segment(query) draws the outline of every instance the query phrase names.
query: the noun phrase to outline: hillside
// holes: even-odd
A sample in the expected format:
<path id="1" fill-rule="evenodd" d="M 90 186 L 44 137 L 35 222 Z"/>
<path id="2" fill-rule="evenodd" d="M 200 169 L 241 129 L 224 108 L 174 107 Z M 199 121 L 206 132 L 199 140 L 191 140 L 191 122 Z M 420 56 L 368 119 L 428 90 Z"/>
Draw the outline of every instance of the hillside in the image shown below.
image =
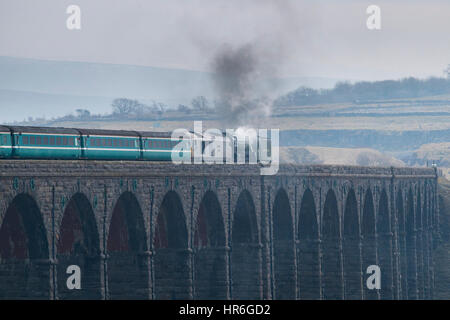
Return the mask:
<path id="1" fill-rule="evenodd" d="M 202 95 L 210 98 L 215 95 L 211 73 L 200 71 L 142 66 L 79 62 L 38 60 L 0 56 L 0 110 L 11 110 L 7 114 L 1 113 L 0 122 L 21 121 L 25 118 L 32 117 L 48 117 L 61 116 L 73 112 L 78 108 L 88 109 L 93 113 L 104 113 L 112 111 L 110 105 L 113 99 L 124 97 L 132 99 L 138 99 L 144 103 L 152 101 L 162 102 L 170 107 L 175 107 L 179 104 L 189 104 L 193 97 Z M 287 78 L 267 79 L 275 91 L 281 94 L 302 85 L 314 87 L 332 87 L 339 79 L 334 79 L 315 77 L 293 77 Z"/>

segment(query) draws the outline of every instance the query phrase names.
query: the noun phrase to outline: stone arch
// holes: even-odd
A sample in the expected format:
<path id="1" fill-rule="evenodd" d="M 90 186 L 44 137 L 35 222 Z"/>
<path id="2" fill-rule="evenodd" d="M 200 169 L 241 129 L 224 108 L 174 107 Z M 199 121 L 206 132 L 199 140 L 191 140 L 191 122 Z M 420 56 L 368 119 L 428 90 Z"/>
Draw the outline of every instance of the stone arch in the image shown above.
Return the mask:
<path id="1" fill-rule="evenodd" d="M 273 207 L 273 213 L 272 217 L 273 221 L 273 233 L 274 279 L 275 288 L 274 297 L 276 299 L 291 300 L 296 298 L 296 281 L 295 258 L 295 246 L 291 208 L 288 196 L 284 189 L 279 189 L 276 195 Z"/>
<path id="2" fill-rule="evenodd" d="M 392 235 L 389 210 L 388 197 L 385 189 L 383 189 L 380 196 L 378 209 L 377 222 L 377 245 L 379 266 L 382 271 L 381 274 L 381 284 L 380 297 L 383 299 L 393 299 L 394 290 L 393 271 L 392 246 Z"/>
<path id="3" fill-rule="evenodd" d="M 401 281 L 400 279 L 401 291 L 401 298 L 407 299 L 408 295 L 407 296 L 408 291 L 407 280 L 407 264 L 406 245 L 405 214 L 403 200 L 403 195 L 401 190 L 399 190 L 397 196 L 396 204 L 397 206 L 398 228 L 398 232 L 400 257 L 399 265 L 400 263 L 400 275 Z"/>
<path id="4" fill-rule="evenodd" d="M 157 216 L 155 232 L 153 241 L 155 252 L 154 278 L 155 276 L 154 290 L 156 299 L 188 299 L 192 298 L 191 268 L 191 253 L 188 249 L 188 233 L 185 215 L 180 197 L 175 191 L 171 190 L 166 193 L 160 206 L 159 211 Z"/>
<path id="5" fill-rule="evenodd" d="M 331 188 L 327 193 L 324 204 L 322 226 L 322 270 L 323 280 L 322 284 L 323 296 L 324 299 L 343 299 L 343 293 L 342 265 L 341 248 L 341 241 L 338 206 L 336 197 L 334 192 Z"/>
<path id="6" fill-rule="evenodd" d="M 371 189 L 368 188 L 365 195 L 364 200 L 363 212 L 361 229 L 362 235 L 362 270 L 364 275 L 366 275 L 366 271 L 368 266 L 373 265 L 377 265 L 377 255 L 376 236 L 375 213 L 373 198 Z M 363 286 L 364 298 L 367 299 L 378 299 L 378 295 L 377 290 L 372 290 L 368 289 L 366 285 Z"/>
<path id="7" fill-rule="evenodd" d="M 362 283 L 361 262 L 360 239 L 360 230 L 356 196 L 354 189 L 350 189 L 347 195 L 343 219 L 344 221 L 343 226 L 343 262 L 344 270 L 345 292 L 345 299 L 362 299 Z"/>
<path id="8" fill-rule="evenodd" d="M 86 196 L 80 193 L 75 193 L 65 208 L 60 227 L 58 244 L 57 245 L 57 254 L 58 264 L 57 268 L 58 280 L 58 299 L 102 299 L 102 293 L 100 277 L 101 271 L 99 237 L 95 216 L 90 203 Z M 82 285 L 80 290 L 68 290 L 66 283 L 67 277 L 66 270 L 69 265 L 78 265 L 82 271 L 81 276 Z"/>
<path id="9" fill-rule="evenodd" d="M 49 249 L 46 231 L 42 215 L 36 202 L 29 194 L 21 193 L 12 200 L 7 209 L 0 230 L 0 298 L 9 299 L 46 299 L 50 298 L 50 272 Z"/>
<path id="10" fill-rule="evenodd" d="M 261 269 L 260 271 L 261 252 L 256 215 L 256 211 L 252 196 L 248 190 L 243 190 L 240 194 L 236 203 L 233 215 L 232 232 L 232 251 L 231 255 L 232 281 L 232 299 L 261 299 Z"/>
<path id="11" fill-rule="evenodd" d="M 429 197 L 427 187 L 424 190 L 424 202 L 422 214 L 423 216 L 423 227 L 422 225 L 423 233 L 423 242 L 424 264 L 424 298 L 429 300 L 430 296 L 430 266 L 431 262 L 430 255 L 430 249 L 429 242 L 430 244 L 429 225 L 429 208 L 428 203 Z"/>
<path id="12" fill-rule="evenodd" d="M 306 189 L 304 193 L 301 201 L 298 225 L 298 233 L 297 237 L 299 241 L 298 246 L 298 267 L 299 289 L 299 295 L 300 299 L 320 299 L 320 279 L 319 236 L 319 230 L 317 220 L 316 208 L 313 194 L 310 189 Z"/>
<path id="13" fill-rule="evenodd" d="M 406 229 L 406 245 L 407 267 L 407 275 L 408 299 L 417 299 L 417 274 L 416 245 L 416 241 L 414 215 L 414 201 L 412 189 L 410 187 L 407 197 L 405 229 Z"/>
<path id="14" fill-rule="evenodd" d="M 209 299 L 226 299 L 228 290 L 227 285 L 227 256 L 225 230 L 221 207 L 215 192 L 209 190 L 203 196 L 199 208 L 195 225 L 194 242 L 194 262 L 195 270 L 194 283 L 195 293 L 194 298 L 202 300 Z"/>
<path id="15" fill-rule="evenodd" d="M 417 193 L 415 216 L 416 244 L 416 257 L 417 261 L 416 265 L 417 271 L 417 292 L 419 300 L 424 298 L 424 271 L 423 267 L 424 263 L 423 258 L 424 260 L 423 249 L 424 245 L 423 244 L 423 226 L 422 211 L 421 192 L 421 188 L 418 186 Z"/>
<path id="16" fill-rule="evenodd" d="M 146 254 L 147 250 L 147 239 L 143 214 L 137 198 L 133 193 L 126 191 L 117 200 L 112 213 L 109 229 L 107 242 L 108 262 L 107 276 L 108 278 L 108 290 L 109 298 L 114 299 L 146 299 L 149 295 L 148 258 Z"/>

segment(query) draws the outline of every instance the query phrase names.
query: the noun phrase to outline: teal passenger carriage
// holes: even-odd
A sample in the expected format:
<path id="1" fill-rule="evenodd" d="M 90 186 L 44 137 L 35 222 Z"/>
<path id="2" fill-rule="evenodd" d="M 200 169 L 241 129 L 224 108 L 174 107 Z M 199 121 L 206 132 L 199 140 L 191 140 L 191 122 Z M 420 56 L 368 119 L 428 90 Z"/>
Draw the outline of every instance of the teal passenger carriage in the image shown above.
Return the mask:
<path id="1" fill-rule="evenodd" d="M 171 161 L 172 150 L 181 139 L 172 139 L 169 133 L 153 132 L 142 132 L 115 130 L 76 129 L 64 128 L 38 127 L 0 126 L 0 158 L 39 159 L 64 159 L 109 160 L 140 160 L 163 161 Z M 183 157 L 191 158 L 191 150 L 183 150 Z"/>
<path id="2" fill-rule="evenodd" d="M 181 137 L 172 138 L 168 132 L 144 132 L 112 130 L 78 129 L 64 128 L 8 126 L 0 126 L 0 158 L 37 159 L 125 160 L 168 161 L 174 160 L 193 161 L 193 151 L 190 139 L 195 140 L 197 146 L 201 143 L 200 157 L 203 157 L 198 161 L 204 161 L 203 152 L 207 144 L 220 138 L 223 143 L 227 141 L 224 136 L 214 137 L 210 135 L 203 136 L 192 133 L 186 138 L 190 141 L 183 141 Z M 254 154 L 261 147 L 255 143 L 256 150 L 252 150 L 252 145 L 248 144 L 245 139 L 231 138 L 233 145 L 231 153 L 232 162 L 237 162 L 238 144 L 243 143 L 245 147 L 245 163 L 249 158 L 250 152 Z M 226 152 L 231 152 L 223 144 L 224 160 L 226 160 Z M 184 143 L 178 148 L 174 149 L 179 143 Z M 268 145 L 270 148 L 270 138 L 263 138 L 269 141 Z"/>
<path id="3" fill-rule="evenodd" d="M 80 132 L 83 138 L 83 157 L 87 159 L 91 159 L 122 160 L 137 160 L 141 158 L 140 136 L 137 132 L 127 131 L 100 130 L 84 129 L 79 129 Z"/>
<path id="4" fill-rule="evenodd" d="M 9 128 L 1 126 L 0 127 L 0 158 L 8 158 L 12 156 L 12 155 L 11 132 L 10 132 Z"/>
<path id="5" fill-rule="evenodd" d="M 42 158 L 69 159 L 78 159 L 81 155 L 81 147 L 79 141 L 80 134 L 77 130 L 64 128 L 49 128 L 27 127 L 17 127 L 9 127 L 13 138 L 12 143 L 13 150 L 12 155 L 13 157 L 38 159 Z"/>

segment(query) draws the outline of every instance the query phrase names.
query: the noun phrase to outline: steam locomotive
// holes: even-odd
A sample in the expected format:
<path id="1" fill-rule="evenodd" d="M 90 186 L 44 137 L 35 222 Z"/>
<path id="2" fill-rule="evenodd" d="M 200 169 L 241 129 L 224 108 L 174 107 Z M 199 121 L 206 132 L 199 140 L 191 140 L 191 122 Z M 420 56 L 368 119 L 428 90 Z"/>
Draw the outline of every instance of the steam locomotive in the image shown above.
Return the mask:
<path id="1" fill-rule="evenodd" d="M 160 161 L 171 161 L 172 152 L 177 144 L 183 141 L 183 138 L 172 138 L 170 133 L 164 132 L 145 132 L 114 130 L 83 129 L 40 127 L 12 126 L 0 126 L 0 158 L 33 159 L 81 159 L 104 160 L 137 160 Z M 179 155 L 185 159 L 194 159 L 193 148 L 184 148 Z M 210 139 L 193 133 L 191 138 L 201 140 L 202 152 Z M 237 161 L 236 154 L 238 139 L 233 137 L 234 162 Z M 249 153 L 256 151 L 247 142 L 245 159 L 248 160 Z"/>

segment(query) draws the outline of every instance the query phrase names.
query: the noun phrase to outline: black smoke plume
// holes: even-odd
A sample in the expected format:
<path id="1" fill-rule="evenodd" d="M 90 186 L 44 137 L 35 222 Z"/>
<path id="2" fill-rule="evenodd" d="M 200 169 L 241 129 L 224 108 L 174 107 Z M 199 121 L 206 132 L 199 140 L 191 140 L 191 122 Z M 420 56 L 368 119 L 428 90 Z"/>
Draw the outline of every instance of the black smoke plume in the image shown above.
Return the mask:
<path id="1" fill-rule="evenodd" d="M 218 96 L 215 106 L 217 112 L 224 125 L 229 126 L 236 127 L 259 124 L 262 120 L 269 115 L 272 102 L 267 93 L 263 88 L 267 80 L 268 69 L 264 62 L 264 55 L 253 45 L 247 44 L 236 49 L 230 46 L 223 46 L 213 60 L 213 75 Z"/>

